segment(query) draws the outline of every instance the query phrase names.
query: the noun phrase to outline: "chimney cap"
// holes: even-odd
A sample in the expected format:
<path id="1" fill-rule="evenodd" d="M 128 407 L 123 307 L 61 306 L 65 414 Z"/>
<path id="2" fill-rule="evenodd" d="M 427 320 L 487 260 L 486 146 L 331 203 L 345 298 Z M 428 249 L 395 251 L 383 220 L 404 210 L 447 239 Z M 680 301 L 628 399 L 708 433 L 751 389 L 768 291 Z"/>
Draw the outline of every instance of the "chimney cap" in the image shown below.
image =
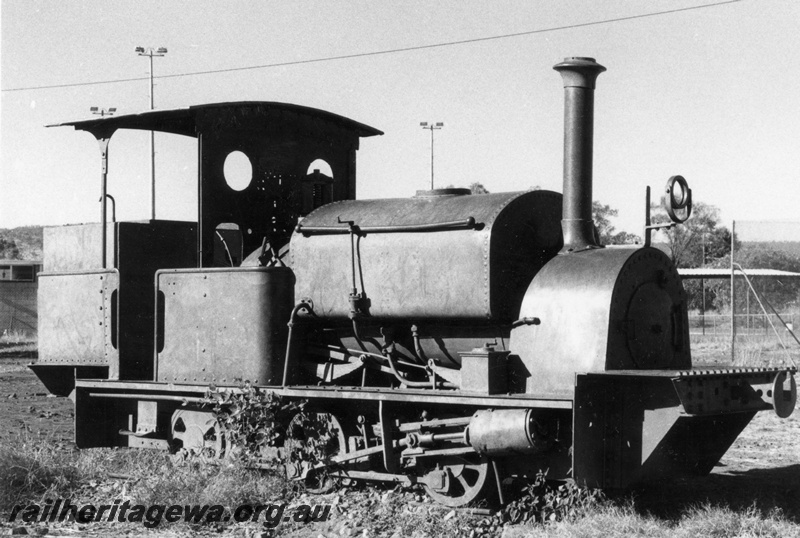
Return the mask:
<path id="1" fill-rule="evenodd" d="M 595 90 L 595 82 L 598 75 L 607 69 L 596 62 L 594 58 L 586 57 L 567 57 L 563 62 L 556 64 L 553 68 L 561 73 L 564 81 L 564 87 L 580 87 Z"/>

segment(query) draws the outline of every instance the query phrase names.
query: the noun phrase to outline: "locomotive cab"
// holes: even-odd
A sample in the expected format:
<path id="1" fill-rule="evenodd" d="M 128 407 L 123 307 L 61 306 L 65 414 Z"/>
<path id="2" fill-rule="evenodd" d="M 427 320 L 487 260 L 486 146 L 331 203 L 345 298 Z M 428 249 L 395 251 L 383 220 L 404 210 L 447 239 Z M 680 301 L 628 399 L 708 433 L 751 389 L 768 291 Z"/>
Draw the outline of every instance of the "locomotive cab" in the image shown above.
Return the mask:
<path id="1" fill-rule="evenodd" d="M 101 149 L 101 223 L 48 229 L 45 233 L 45 267 L 40 286 L 40 359 L 32 368 L 53 393 L 67 395 L 72 391 L 75 377 L 129 380 L 190 380 L 215 381 L 228 380 L 231 363 L 244 368 L 240 375 L 258 382 L 276 381 L 268 372 L 269 358 L 285 344 L 285 324 L 294 302 L 292 273 L 278 260 L 298 219 L 324 203 L 356 198 L 355 159 L 360 137 L 383 134 L 376 129 L 328 112 L 300 106 L 270 102 L 236 102 L 102 118 L 59 124 L 92 133 Z M 198 222 L 145 221 L 108 223 L 106 208 L 109 143 L 115 131 L 124 129 L 149 130 L 197 138 L 198 144 Z M 216 327 L 219 319 L 230 319 L 223 330 Z M 328 165 L 327 174 L 319 171 L 320 160 Z M 246 174 L 237 178 L 235 164 Z"/>

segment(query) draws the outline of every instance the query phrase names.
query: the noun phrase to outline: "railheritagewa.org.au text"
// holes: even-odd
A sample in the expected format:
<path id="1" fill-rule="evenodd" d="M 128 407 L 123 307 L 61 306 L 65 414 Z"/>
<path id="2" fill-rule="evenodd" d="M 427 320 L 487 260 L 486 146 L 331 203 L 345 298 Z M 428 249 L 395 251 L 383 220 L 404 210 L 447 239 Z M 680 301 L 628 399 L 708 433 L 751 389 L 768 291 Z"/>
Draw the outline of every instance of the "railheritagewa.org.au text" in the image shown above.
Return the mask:
<path id="1" fill-rule="evenodd" d="M 290 522 L 307 523 L 326 520 L 330 517 L 331 505 L 310 505 L 304 504 L 293 506 L 284 503 L 260 504 L 242 504 L 228 511 L 223 505 L 205 505 L 155 504 L 151 505 L 135 504 L 128 500 L 117 499 L 110 504 L 73 504 L 70 499 L 48 500 L 43 504 L 16 505 L 12 509 L 8 521 L 32 524 L 71 521 L 82 523 L 101 522 L 140 523 L 149 528 L 157 527 L 163 522 L 174 523 L 181 522 L 199 524 L 203 523 L 244 522 L 263 522 L 264 527 L 275 527 L 281 524 Z"/>

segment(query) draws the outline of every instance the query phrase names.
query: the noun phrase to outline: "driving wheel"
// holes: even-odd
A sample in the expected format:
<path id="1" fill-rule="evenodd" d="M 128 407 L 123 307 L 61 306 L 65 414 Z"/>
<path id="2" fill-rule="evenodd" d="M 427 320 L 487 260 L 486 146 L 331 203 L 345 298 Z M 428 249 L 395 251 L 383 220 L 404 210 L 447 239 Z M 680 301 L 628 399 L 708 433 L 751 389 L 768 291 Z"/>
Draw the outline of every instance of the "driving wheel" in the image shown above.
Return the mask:
<path id="1" fill-rule="evenodd" d="M 287 477 L 291 479 L 303 479 L 308 491 L 315 494 L 328 493 L 336 487 L 335 480 L 327 474 L 331 458 L 346 451 L 346 441 L 342 425 L 336 416 L 330 413 L 309 413 L 301 412 L 294 416 L 288 426 L 284 446 L 287 462 L 285 466 Z"/>
<path id="2" fill-rule="evenodd" d="M 229 450 L 226 437 L 219 429 L 219 425 L 211 413 L 184 409 L 175 411 L 171 420 L 171 438 L 173 447 L 187 455 L 200 456 L 216 459 L 224 457 Z"/>
<path id="3" fill-rule="evenodd" d="M 493 474 L 490 462 L 485 456 L 460 458 L 460 461 L 448 459 L 448 463 L 438 466 L 443 473 L 443 479 L 439 487 L 433 487 L 426 484 L 425 488 L 429 496 L 439 503 L 448 506 L 456 507 L 466 505 L 475 500 L 484 498 L 494 485 Z"/>

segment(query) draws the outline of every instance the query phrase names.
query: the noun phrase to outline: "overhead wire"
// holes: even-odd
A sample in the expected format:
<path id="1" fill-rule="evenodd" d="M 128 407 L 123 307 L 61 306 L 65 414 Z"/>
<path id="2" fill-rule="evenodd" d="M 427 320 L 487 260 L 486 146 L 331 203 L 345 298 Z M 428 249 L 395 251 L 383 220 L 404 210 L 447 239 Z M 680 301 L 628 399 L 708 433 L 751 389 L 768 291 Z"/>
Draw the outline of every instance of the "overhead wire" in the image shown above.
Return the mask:
<path id="1" fill-rule="evenodd" d="M 505 39 L 544 33 L 633 20 L 726 5 L 740 2 L 743 0 L 724 0 L 724 1 L 635 15 L 600 20 L 499 35 L 389 49 L 341 55 L 239 67 L 153 76 L 154 79 L 164 79 L 206 75 L 272 68 L 351 59 L 416 51 Z M 120 79 L 23 87 L 2 89 L 1 92 L 10 92 L 61 88 L 120 83 L 149 80 L 149 77 L 137 77 Z"/>

